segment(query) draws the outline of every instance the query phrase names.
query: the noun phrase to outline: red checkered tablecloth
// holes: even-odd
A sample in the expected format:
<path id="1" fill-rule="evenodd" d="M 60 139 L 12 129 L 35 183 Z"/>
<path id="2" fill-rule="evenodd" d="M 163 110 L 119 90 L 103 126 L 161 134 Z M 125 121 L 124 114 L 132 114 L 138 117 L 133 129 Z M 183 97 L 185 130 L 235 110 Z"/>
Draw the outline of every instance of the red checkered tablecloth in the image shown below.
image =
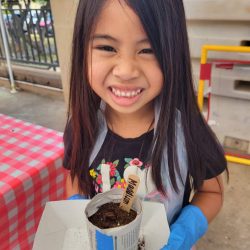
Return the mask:
<path id="1" fill-rule="evenodd" d="M 64 190 L 65 172 L 62 167 L 63 150 L 62 133 L 0 114 L 0 249 L 22 249 L 31 249 L 37 227 L 45 205 L 47 201 L 64 199 L 65 195 Z"/>

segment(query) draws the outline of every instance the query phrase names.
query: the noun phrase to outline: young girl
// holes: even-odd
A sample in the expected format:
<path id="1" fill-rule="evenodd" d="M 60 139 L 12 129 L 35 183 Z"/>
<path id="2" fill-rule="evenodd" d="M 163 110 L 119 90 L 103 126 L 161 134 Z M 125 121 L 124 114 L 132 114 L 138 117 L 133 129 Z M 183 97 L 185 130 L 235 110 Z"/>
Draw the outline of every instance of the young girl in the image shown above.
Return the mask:
<path id="1" fill-rule="evenodd" d="M 66 185 L 67 194 L 70 199 L 92 197 L 97 193 L 106 191 L 114 187 L 125 187 L 127 176 L 131 173 L 137 173 L 141 180 L 139 195 L 144 199 L 163 202 L 166 208 L 166 212 L 171 231 L 169 240 L 164 249 L 189 250 L 206 231 L 208 223 L 218 214 L 223 202 L 223 186 L 221 174 L 227 167 L 222 148 L 199 112 L 193 87 L 189 49 L 183 4 L 181 0 L 80 0 L 76 17 L 73 41 L 72 68 L 70 86 L 69 114 L 64 136 L 65 148 L 64 167 L 70 170 Z M 192 189 L 194 194 L 190 196 Z"/>

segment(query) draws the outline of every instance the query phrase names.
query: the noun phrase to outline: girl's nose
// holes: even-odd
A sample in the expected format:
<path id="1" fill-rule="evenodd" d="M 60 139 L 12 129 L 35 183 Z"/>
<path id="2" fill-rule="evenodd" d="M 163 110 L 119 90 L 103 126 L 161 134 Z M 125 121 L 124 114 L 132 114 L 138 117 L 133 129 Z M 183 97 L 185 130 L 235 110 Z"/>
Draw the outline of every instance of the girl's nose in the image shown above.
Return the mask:
<path id="1" fill-rule="evenodd" d="M 116 64 L 113 69 L 113 75 L 123 81 L 126 81 L 134 79 L 138 77 L 139 77 L 139 68 L 135 60 L 133 59 L 124 59 L 120 58 L 119 61 L 116 62 Z"/>

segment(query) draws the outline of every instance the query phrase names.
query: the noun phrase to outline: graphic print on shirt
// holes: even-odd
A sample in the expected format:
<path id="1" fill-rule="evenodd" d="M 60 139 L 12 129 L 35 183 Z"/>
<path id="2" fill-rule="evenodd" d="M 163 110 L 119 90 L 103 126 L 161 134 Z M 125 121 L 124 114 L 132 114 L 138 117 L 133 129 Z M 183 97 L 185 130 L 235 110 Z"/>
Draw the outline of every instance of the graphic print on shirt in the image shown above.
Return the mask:
<path id="1" fill-rule="evenodd" d="M 114 187 L 117 188 L 124 188 L 126 187 L 126 183 L 123 177 L 123 173 L 120 174 L 119 170 L 117 169 L 119 164 L 119 160 L 116 160 L 112 162 L 105 162 L 105 159 L 103 159 L 96 169 L 96 171 L 94 168 L 90 169 L 90 174 L 93 179 L 94 179 L 95 190 L 97 193 L 106 191 L 108 190 L 103 190 L 104 180 L 106 181 L 108 177 L 107 175 L 109 174 L 109 180 L 110 189 Z M 132 164 L 140 168 L 144 169 L 143 162 L 141 161 L 137 158 L 131 159 L 133 158 L 124 158 L 125 164 L 122 168 L 124 169 L 124 170 L 132 165 Z M 105 173 L 102 169 L 107 167 L 108 166 L 109 167 L 109 171 Z M 103 176 L 103 174 L 105 175 L 107 176 Z"/>
<path id="2" fill-rule="evenodd" d="M 112 162 L 106 162 L 104 158 L 95 170 L 94 168 L 90 169 L 90 174 L 94 181 L 95 192 L 98 193 L 107 191 L 113 188 L 126 188 L 126 182 L 130 174 L 136 174 L 140 179 L 140 185 L 138 189 L 137 194 L 142 198 L 146 200 L 151 200 L 161 202 L 166 198 L 158 192 L 152 180 L 151 175 L 151 168 L 149 164 L 145 164 L 138 158 L 124 158 L 125 165 L 119 168 L 125 171 L 121 174 L 118 169 L 119 161 L 120 160 L 116 160 Z"/>

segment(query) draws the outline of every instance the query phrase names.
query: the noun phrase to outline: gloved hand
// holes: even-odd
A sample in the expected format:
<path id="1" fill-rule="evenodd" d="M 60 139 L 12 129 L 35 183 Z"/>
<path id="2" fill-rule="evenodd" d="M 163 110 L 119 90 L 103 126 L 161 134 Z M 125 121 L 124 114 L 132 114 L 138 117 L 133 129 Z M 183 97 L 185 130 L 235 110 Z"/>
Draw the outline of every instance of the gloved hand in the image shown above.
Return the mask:
<path id="1" fill-rule="evenodd" d="M 195 243 L 204 235 L 208 228 L 208 222 L 206 218 L 202 212 L 199 207 L 193 205 L 189 205 L 184 207 L 176 221 L 170 226 L 170 234 L 168 242 L 161 250 L 190 250 Z"/>
<path id="2" fill-rule="evenodd" d="M 84 199 L 88 199 L 88 196 L 87 195 L 75 194 L 67 198 L 67 200 L 73 200 Z"/>

